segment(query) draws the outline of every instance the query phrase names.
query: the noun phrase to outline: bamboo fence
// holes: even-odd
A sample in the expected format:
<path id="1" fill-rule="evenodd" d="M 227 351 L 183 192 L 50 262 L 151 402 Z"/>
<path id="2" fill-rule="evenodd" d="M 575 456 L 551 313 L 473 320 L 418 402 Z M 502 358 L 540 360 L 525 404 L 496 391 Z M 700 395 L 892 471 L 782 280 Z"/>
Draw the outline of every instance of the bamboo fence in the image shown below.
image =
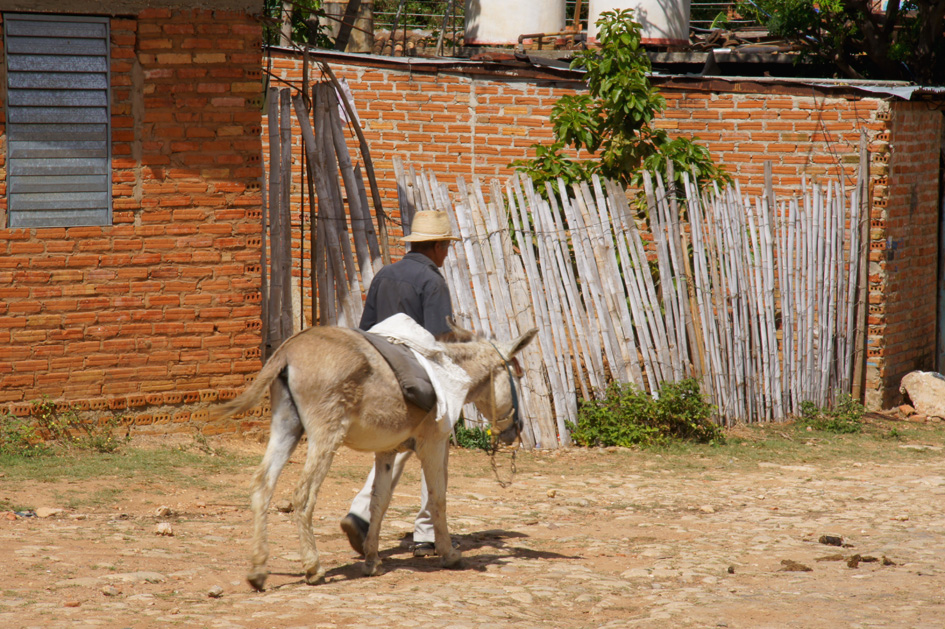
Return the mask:
<path id="1" fill-rule="evenodd" d="M 537 194 L 530 181 L 513 178 L 507 184 L 457 181 L 454 202 L 446 185 L 395 162 L 403 214 L 427 208 L 448 211 L 462 239 L 444 268 L 460 323 L 503 339 L 535 325 L 540 337 L 525 353 L 524 404 L 527 418 L 526 445 L 551 448 L 570 443 L 566 421 L 577 422 L 577 401 L 599 395 L 610 380 L 625 382 L 657 395 L 662 383 L 697 378 L 723 423 L 783 420 L 798 413 L 805 400 L 824 407 L 852 389 L 858 313 L 865 307 L 857 293 L 862 250 L 858 188 L 847 193 L 839 184 L 816 185 L 805 180 L 798 197 L 776 200 L 769 182 L 762 197 L 747 198 L 736 186 L 702 195 L 686 178 L 684 198 L 678 200 L 658 177 L 646 176 L 644 188 L 648 219 L 642 222 L 623 189 L 595 178 L 590 184 L 547 186 L 545 198 Z"/>

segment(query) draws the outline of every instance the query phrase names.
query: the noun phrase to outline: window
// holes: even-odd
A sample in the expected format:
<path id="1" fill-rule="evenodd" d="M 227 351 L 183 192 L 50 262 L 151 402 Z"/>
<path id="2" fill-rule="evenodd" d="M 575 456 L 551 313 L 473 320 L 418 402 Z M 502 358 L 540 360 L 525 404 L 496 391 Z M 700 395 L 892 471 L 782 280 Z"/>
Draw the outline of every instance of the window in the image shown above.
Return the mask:
<path id="1" fill-rule="evenodd" d="M 7 196 L 9 227 L 110 225 L 112 220 L 111 199 L 109 80 L 109 24 L 107 18 L 13 14 L 3 14 L 6 69 Z"/>

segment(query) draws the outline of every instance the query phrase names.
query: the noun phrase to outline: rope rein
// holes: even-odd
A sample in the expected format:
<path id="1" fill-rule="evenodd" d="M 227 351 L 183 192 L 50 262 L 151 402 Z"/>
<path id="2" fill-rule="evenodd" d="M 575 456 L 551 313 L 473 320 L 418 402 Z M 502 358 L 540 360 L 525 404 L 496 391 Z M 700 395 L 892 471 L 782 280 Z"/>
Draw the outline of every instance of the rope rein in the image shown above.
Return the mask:
<path id="1" fill-rule="evenodd" d="M 491 424 L 491 446 L 489 451 L 490 459 L 490 464 L 497 482 L 503 489 L 511 485 L 517 470 L 516 465 L 516 451 L 513 447 L 510 463 L 510 478 L 506 481 L 500 478 L 496 456 L 499 448 L 496 399 L 495 386 L 495 370 L 490 372 Z M 520 411 L 518 394 L 510 363 L 502 354 L 494 344 L 489 341 L 503 361 L 509 381 L 510 391 L 512 402 L 512 416 L 513 426 L 520 427 Z"/>

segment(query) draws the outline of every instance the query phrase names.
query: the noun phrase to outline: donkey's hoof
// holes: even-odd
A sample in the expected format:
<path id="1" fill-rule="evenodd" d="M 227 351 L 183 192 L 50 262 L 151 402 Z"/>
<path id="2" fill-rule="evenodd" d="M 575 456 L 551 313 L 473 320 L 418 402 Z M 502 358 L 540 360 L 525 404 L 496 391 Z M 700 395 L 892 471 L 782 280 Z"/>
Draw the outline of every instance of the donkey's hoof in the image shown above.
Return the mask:
<path id="1" fill-rule="evenodd" d="M 264 571 L 253 571 L 247 577 L 247 581 L 255 590 L 260 592 L 264 590 L 265 583 L 269 574 Z"/>
<path id="2" fill-rule="evenodd" d="M 444 556 L 441 562 L 442 567 L 449 569 L 462 569 L 465 567 L 462 555 L 460 552 L 454 551 Z"/>
<path id="3" fill-rule="evenodd" d="M 308 585 L 317 585 L 324 582 L 326 571 L 321 567 L 315 571 L 311 573 L 306 573 L 305 580 Z"/>
<path id="4" fill-rule="evenodd" d="M 363 572 L 365 576 L 378 576 L 383 573 L 382 563 L 379 559 L 375 561 L 365 561 L 363 568 Z"/>

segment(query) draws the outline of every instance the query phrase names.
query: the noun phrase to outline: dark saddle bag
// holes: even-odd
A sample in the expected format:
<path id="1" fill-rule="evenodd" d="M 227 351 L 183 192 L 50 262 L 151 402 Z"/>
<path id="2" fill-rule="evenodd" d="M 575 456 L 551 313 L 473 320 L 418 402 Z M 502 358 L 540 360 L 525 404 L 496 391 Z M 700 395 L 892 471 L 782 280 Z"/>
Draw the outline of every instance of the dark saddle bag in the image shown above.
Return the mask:
<path id="1" fill-rule="evenodd" d="M 432 384 L 425 370 L 409 348 L 402 344 L 392 343 L 382 336 L 358 330 L 377 350 L 391 367 L 395 374 L 402 390 L 406 401 L 415 405 L 426 411 L 432 410 L 436 404 L 436 395 Z"/>

